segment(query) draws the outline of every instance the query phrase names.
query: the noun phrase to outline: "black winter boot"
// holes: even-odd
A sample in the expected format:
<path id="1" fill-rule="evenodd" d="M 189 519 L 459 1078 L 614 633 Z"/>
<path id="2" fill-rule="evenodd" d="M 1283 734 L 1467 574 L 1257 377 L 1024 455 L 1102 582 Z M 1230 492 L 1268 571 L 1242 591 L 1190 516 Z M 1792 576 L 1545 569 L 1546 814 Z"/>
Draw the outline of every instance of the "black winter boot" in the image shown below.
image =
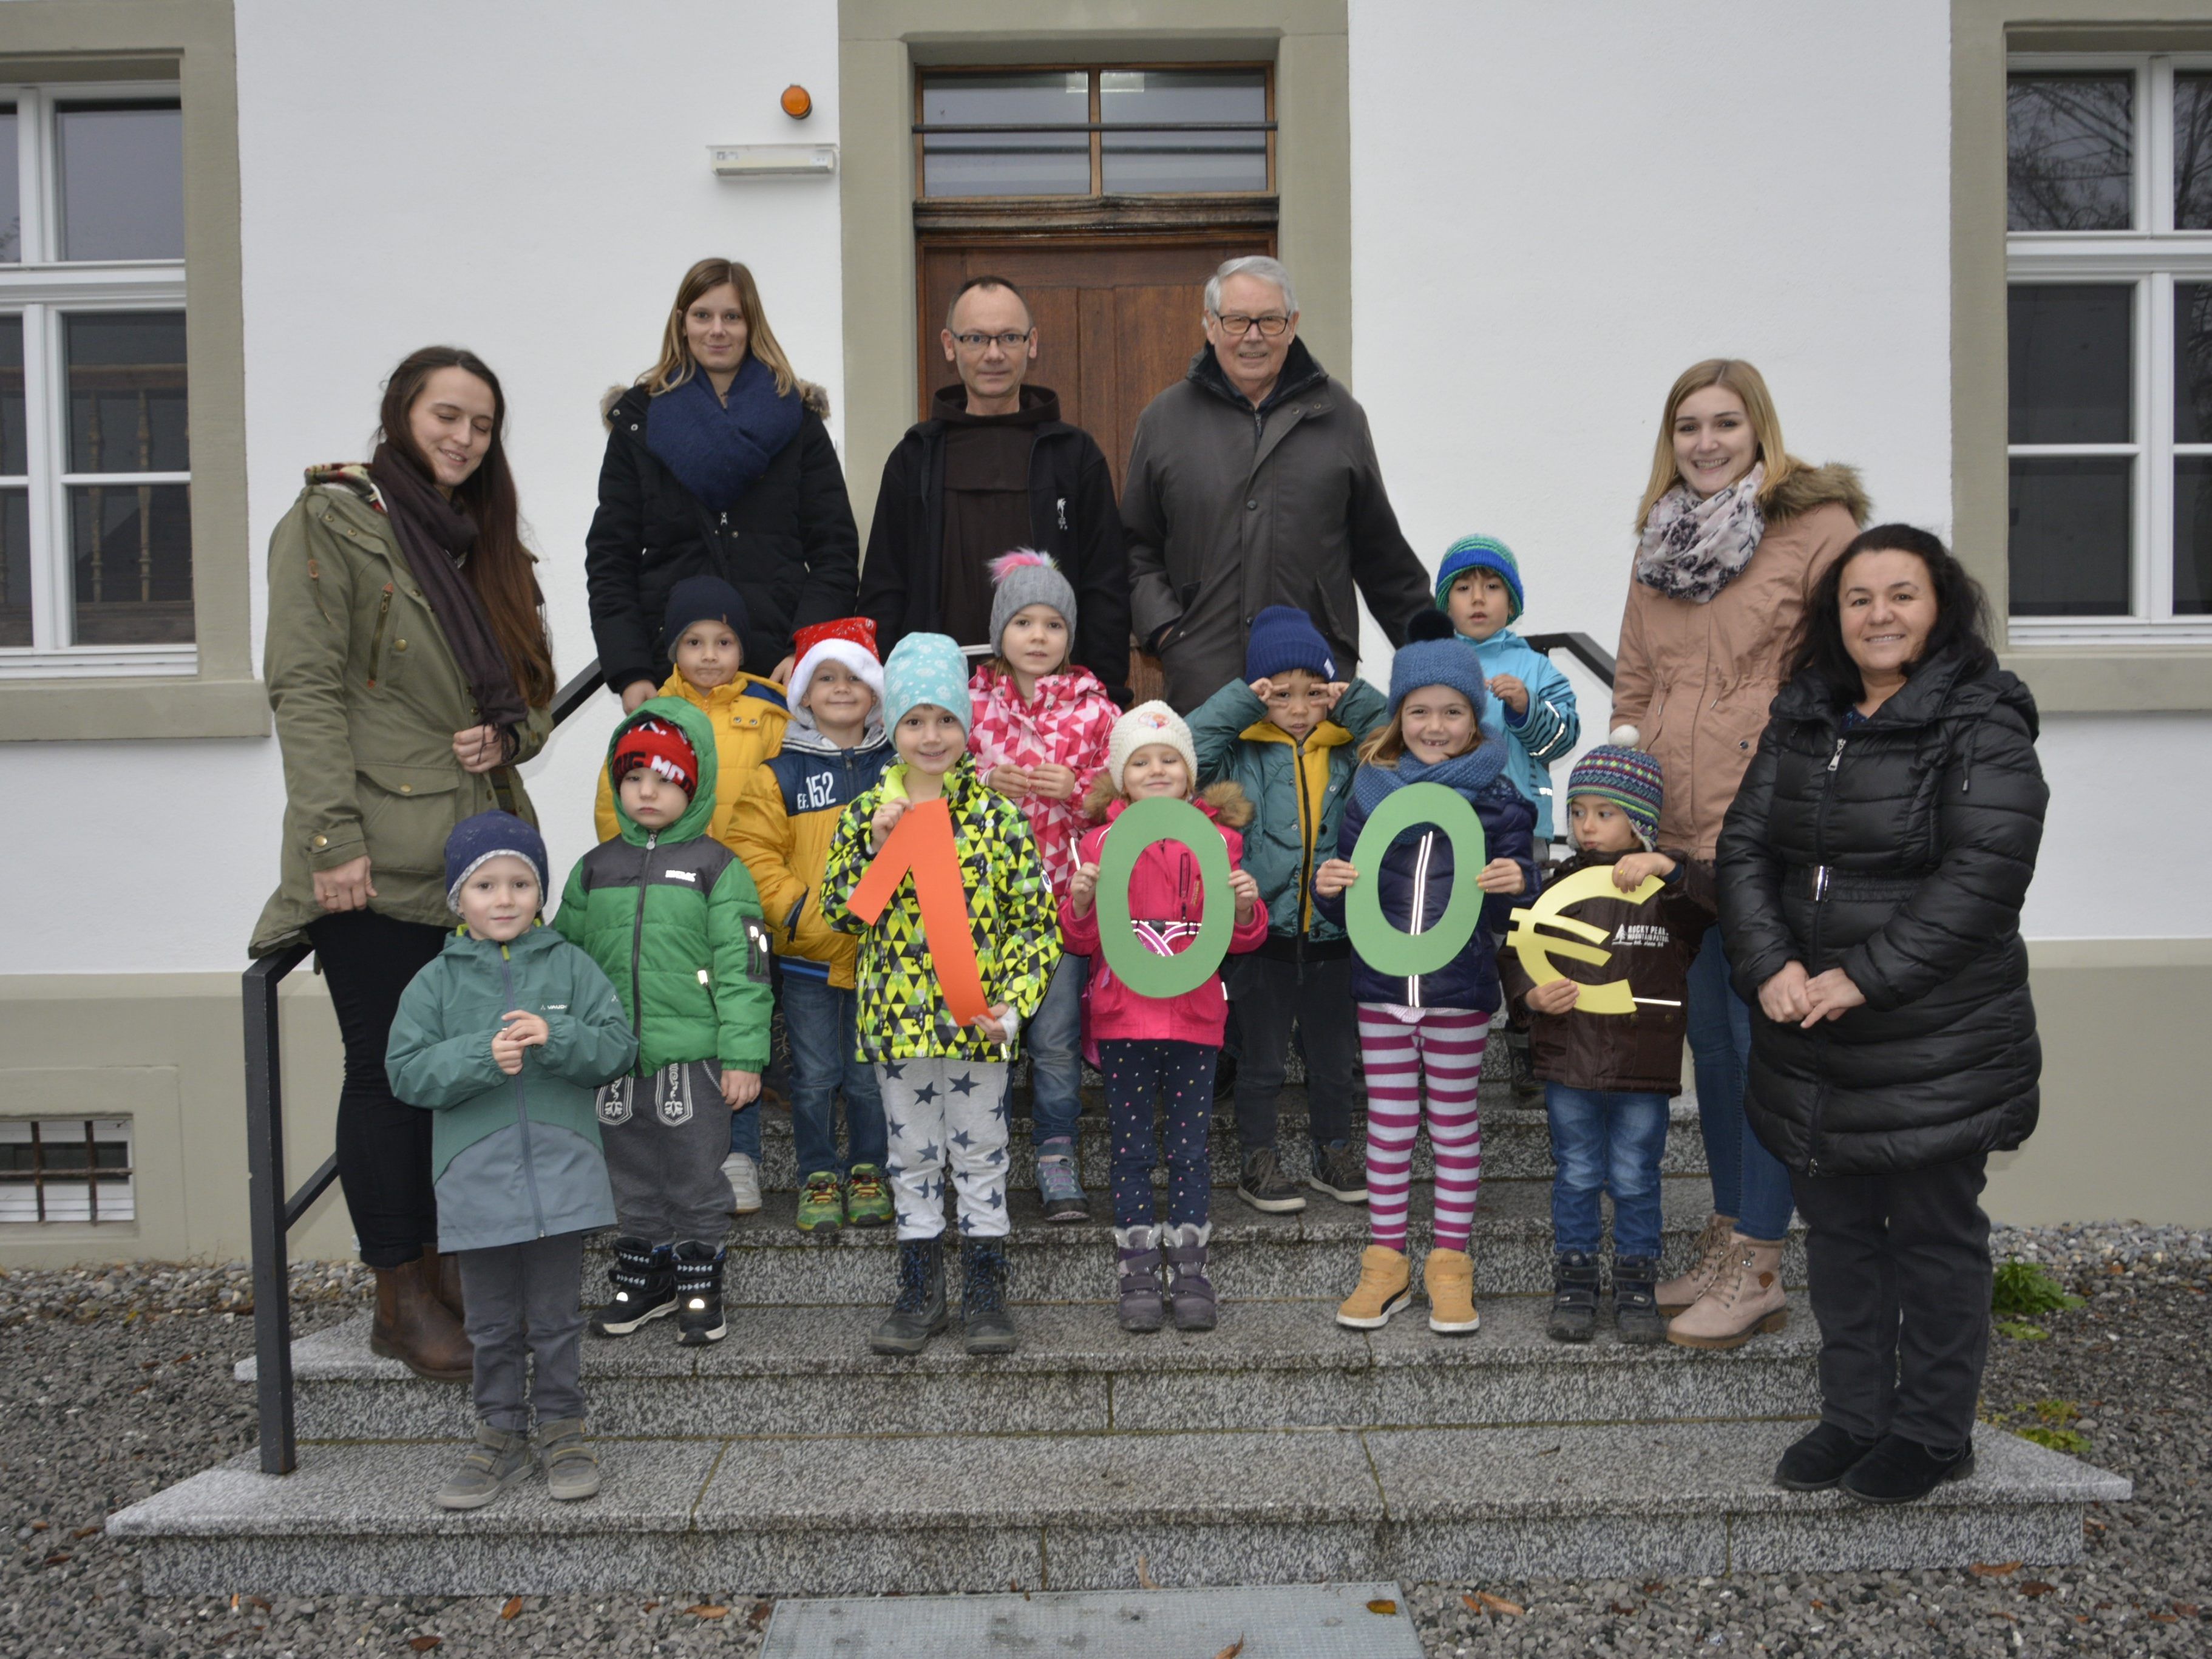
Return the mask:
<path id="1" fill-rule="evenodd" d="M 1616 1258 L 1612 1278 L 1616 1328 L 1622 1342 L 1632 1346 L 1662 1345 L 1666 1340 L 1667 1321 L 1658 1310 L 1656 1291 L 1659 1263 L 1653 1258 Z"/>
<path id="2" fill-rule="evenodd" d="M 1168 1294 L 1176 1329 L 1186 1331 L 1210 1331 L 1217 1327 L 1217 1300 L 1214 1288 L 1206 1275 L 1211 1224 L 1186 1224 L 1168 1228 L 1163 1235 L 1164 1256 L 1172 1277 Z"/>
<path id="3" fill-rule="evenodd" d="M 1553 1340 L 1577 1342 L 1589 1341 L 1595 1328 L 1601 1279 L 1598 1264 L 1591 1255 L 1570 1251 L 1555 1255 L 1553 1295 L 1547 1328 L 1547 1336 Z"/>
<path id="4" fill-rule="evenodd" d="M 1789 1490 L 1808 1492 L 1830 1490 L 1875 1447 L 1876 1441 L 1856 1437 L 1842 1427 L 1824 1420 L 1793 1443 L 1782 1455 L 1773 1476 L 1775 1484 Z"/>
<path id="5" fill-rule="evenodd" d="M 611 1300 L 590 1319 L 590 1330 L 599 1337 L 619 1337 L 633 1333 L 647 1321 L 674 1312 L 678 1300 L 670 1246 L 653 1246 L 641 1237 L 622 1237 L 613 1241 L 615 1261 L 608 1274 L 615 1290 Z"/>
<path id="6" fill-rule="evenodd" d="M 891 1309 L 870 1340 L 871 1350 L 879 1355 L 908 1356 L 920 1352 L 930 1338 L 948 1326 L 941 1237 L 900 1241 L 897 1257 L 898 1291 Z"/>
<path id="7" fill-rule="evenodd" d="M 1168 1316 L 1159 1279 L 1162 1263 L 1158 1229 L 1148 1224 L 1114 1230 L 1117 1252 L 1117 1321 L 1122 1329 L 1135 1334 L 1152 1334 L 1162 1328 Z"/>
<path id="8" fill-rule="evenodd" d="M 966 1333 L 966 1352 L 971 1355 L 1001 1355 L 1017 1351 L 1016 1332 L 1006 1304 L 1006 1261 L 1004 1238 L 965 1238 L 962 1243 L 963 1279 L 963 1315 Z"/>
<path id="9" fill-rule="evenodd" d="M 726 1333 L 723 1301 L 724 1252 L 719 1248 L 697 1241 L 684 1241 L 674 1246 L 672 1253 L 678 1304 L 680 1346 L 703 1346 L 722 1340 Z"/>
<path id="10" fill-rule="evenodd" d="M 1972 1475 L 1977 1463 L 1972 1445 L 1948 1451 L 1912 1441 L 1893 1433 L 1887 1434 L 1840 1477 L 1837 1487 L 1848 1497 L 1869 1504 L 1896 1504 L 1917 1501 L 1932 1492 L 1938 1485 Z"/>

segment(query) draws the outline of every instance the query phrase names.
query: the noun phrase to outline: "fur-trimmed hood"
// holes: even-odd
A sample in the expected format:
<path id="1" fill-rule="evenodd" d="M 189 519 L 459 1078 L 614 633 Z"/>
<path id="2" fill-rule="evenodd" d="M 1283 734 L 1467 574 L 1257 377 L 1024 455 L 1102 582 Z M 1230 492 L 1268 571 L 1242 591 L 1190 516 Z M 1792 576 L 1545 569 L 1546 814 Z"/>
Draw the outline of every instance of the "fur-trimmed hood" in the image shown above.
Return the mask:
<path id="1" fill-rule="evenodd" d="M 1241 831 L 1251 823 L 1255 814 L 1252 802 L 1240 785 L 1232 780 L 1223 780 L 1202 789 L 1193 802 L 1218 823 Z M 1084 814 L 1095 823 L 1106 823 L 1109 807 L 1125 799 L 1115 787 L 1109 772 L 1101 770 L 1083 800 Z"/>
<path id="2" fill-rule="evenodd" d="M 1831 502 L 1844 506 L 1862 529 L 1870 517 L 1871 505 L 1857 469 L 1847 464 L 1831 463 L 1816 465 L 1796 463 L 1793 471 L 1764 495 L 1759 507 L 1770 523 L 1786 520 Z"/>
<path id="3" fill-rule="evenodd" d="M 824 421 L 830 417 L 830 402 L 828 390 L 820 384 L 796 378 L 794 383 L 805 409 Z M 634 388 L 630 385 L 616 385 L 606 389 L 599 401 L 599 410 L 604 426 L 611 431 L 613 410 L 617 403 Z"/>

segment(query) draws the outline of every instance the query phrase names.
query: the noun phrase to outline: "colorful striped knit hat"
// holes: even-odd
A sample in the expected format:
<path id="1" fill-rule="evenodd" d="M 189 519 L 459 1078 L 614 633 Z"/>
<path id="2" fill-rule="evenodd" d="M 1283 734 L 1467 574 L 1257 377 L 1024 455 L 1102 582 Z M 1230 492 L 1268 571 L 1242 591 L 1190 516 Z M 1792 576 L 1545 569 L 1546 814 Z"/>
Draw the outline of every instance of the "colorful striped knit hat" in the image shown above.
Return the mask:
<path id="1" fill-rule="evenodd" d="M 1439 567 L 1435 586 L 1435 601 L 1437 610 L 1444 610 L 1453 585 L 1462 574 L 1478 568 L 1492 570 L 1505 583 L 1510 596 L 1510 609 L 1507 620 L 1509 625 L 1522 614 L 1525 605 L 1522 580 L 1515 555 L 1503 542 L 1487 536 L 1472 535 L 1460 538 L 1447 550 Z"/>
<path id="2" fill-rule="evenodd" d="M 1660 765 L 1648 752 L 1607 744 L 1592 748 L 1572 768 L 1565 793 L 1569 802 L 1577 796 L 1594 796 L 1615 804 L 1624 811 L 1646 849 L 1653 851 L 1663 797 L 1662 773 Z"/>

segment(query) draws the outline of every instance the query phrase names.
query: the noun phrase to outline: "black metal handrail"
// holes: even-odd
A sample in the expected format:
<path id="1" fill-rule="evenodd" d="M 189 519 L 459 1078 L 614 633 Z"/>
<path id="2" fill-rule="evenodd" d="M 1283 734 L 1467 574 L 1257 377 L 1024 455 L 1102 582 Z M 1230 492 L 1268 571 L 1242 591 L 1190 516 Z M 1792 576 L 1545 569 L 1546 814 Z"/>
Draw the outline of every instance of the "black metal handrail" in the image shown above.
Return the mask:
<path id="1" fill-rule="evenodd" d="M 259 1461 L 264 1474 L 286 1475 L 296 1468 L 289 1271 L 289 1232 L 337 1179 L 336 1155 L 327 1158 L 299 1189 L 286 1194 L 278 991 L 282 980 L 312 954 L 312 946 L 302 941 L 256 961 L 242 976 L 252 1261 L 255 1318 Z M 556 728 L 591 699 L 601 684 L 596 659 L 559 690 L 551 708 L 552 726 Z"/>
<path id="2" fill-rule="evenodd" d="M 1613 654 L 1607 652 L 1589 635 L 1577 631 L 1525 635 L 1525 641 L 1533 648 L 1547 655 L 1563 649 L 1580 660 L 1609 688 L 1614 686 L 1618 663 Z"/>

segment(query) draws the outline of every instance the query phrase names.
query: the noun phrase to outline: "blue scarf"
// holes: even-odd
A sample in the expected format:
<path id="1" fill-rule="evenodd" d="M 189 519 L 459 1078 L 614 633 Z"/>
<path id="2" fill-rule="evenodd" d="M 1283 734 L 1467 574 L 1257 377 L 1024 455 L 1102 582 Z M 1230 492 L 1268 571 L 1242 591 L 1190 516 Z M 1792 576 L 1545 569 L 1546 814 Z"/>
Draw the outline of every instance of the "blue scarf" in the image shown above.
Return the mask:
<path id="1" fill-rule="evenodd" d="M 746 356 L 730 387 L 726 404 L 716 397 L 706 374 L 696 370 L 689 380 L 650 400 L 645 434 L 648 449 L 669 468 L 690 493 L 711 512 L 723 512 L 739 501 L 800 429 L 805 408 L 797 387 L 779 397 L 773 371 L 756 357 Z"/>
<path id="2" fill-rule="evenodd" d="M 1507 744 L 1500 738 L 1486 735 L 1485 740 L 1472 751 L 1431 765 L 1421 763 L 1409 752 L 1401 755 L 1395 766 L 1362 764 L 1355 774 L 1352 793 L 1356 803 L 1369 815 L 1394 790 L 1418 782 L 1441 783 L 1472 800 L 1500 775 L 1507 760 Z"/>

